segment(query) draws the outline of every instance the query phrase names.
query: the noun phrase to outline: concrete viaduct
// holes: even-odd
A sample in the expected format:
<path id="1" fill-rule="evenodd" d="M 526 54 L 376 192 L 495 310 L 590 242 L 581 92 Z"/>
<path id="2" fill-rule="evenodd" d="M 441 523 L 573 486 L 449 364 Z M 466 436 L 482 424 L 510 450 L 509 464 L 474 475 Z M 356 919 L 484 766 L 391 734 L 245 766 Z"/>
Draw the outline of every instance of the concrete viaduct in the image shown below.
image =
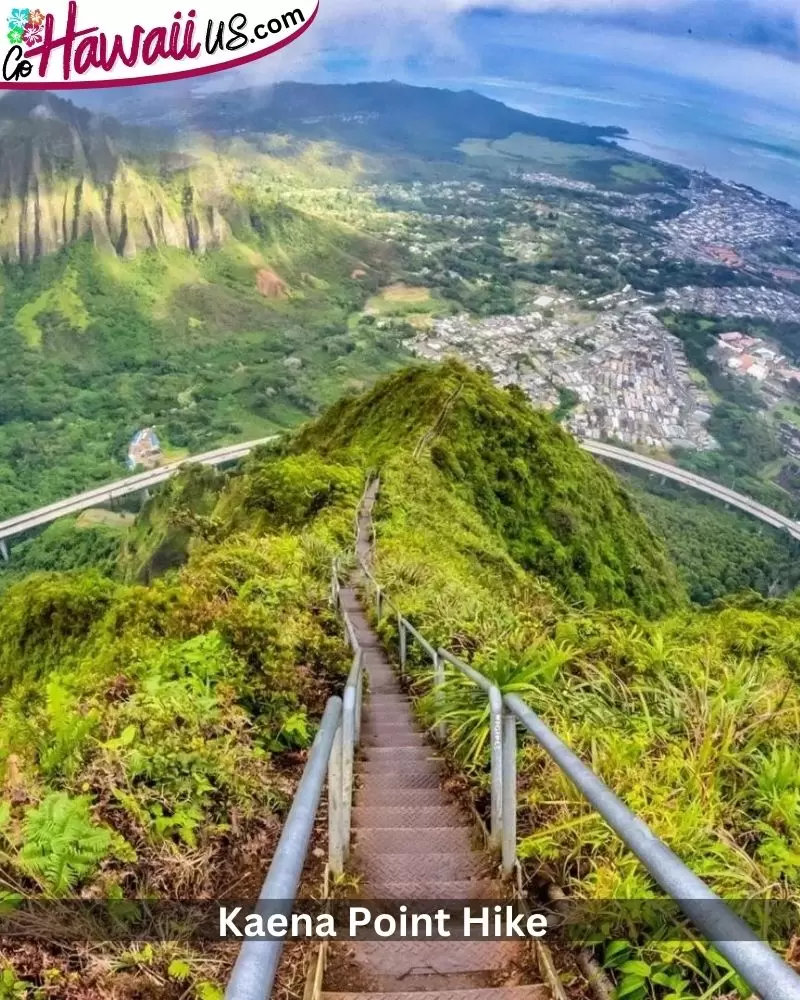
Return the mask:
<path id="1" fill-rule="evenodd" d="M 7 543 L 29 531 L 45 526 L 62 517 L 78 513 L 90 508 L 103 505 L 132 494 L 145 493 L 151 488 L 165 481 L 187 464 L 198 464 L 216 467 L 232 463 L 246 456 L 256 447 L 274 440 L 275 436 L 221 448 L 179 461 L 111 483 L 0 522 L 0 556 L 7 561 L 9 556 Z M 800 523 L 724 486 L 669 464 L 623 449 L 597 441 L 584 440 L 579 442 L 584 449 L 599 458 L 637 468 L 672 480 L 715 497 L 778 529 L 785 530 L 791 537 L 800 540 Z"/>

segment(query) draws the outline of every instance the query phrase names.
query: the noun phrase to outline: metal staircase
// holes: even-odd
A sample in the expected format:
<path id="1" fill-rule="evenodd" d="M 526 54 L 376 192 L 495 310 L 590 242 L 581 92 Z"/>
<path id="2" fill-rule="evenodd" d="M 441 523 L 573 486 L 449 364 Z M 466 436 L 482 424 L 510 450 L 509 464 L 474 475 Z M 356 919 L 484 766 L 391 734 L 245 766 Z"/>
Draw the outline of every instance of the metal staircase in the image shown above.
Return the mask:
<path id="1" fill-rule="evenodd" d="M 503 900 L 509 897 L 508 877 L 516 864 L 516 758 L 518 725 L 531 734 L 638 858 L 653 878 L 764 1000 L 800 1000 L 800 977 L 764 943 L 515 695 L 502 696 L 488 679 L 444 649 L 435 649 L 389 601 L 371 570 L 372 510 L 379 486 L 376 480 L 367 486 L 356 517 L 356 571 L 344 587 L 334 562 L 330 597 L 342 616 L 354 661 L 342 698 L 330 698 L 260 897 L 261 904 L 285 907 L 295 899 L 316 816 L 327 778 L 328 802 L 329 871 L 336 876 L 346 869 L 360 876 L 360 895 L 363 900 Z M 322 962 L 306 1000 L 331 1000 L 565 1000 L 566 995 L 551 968 L 547 985 L 537 982 L 524 961 L 525 942 L 498 940 L 405 940 L 336 942 L 327 956 L 328 974 L 321 980 Z M 405 668 L 408 642 L 416 642 L 431 659 L 433 690 L 444 681 L 445 668 L 459 670 L 484 692 L 489 701 L 491 726 L 491 848 L 500 854 L 501 865 L 473 839 L 473 825 L 443 784 L 444 774 L 436 749 L 415 723 L 410 704 L 361 603 L 368 594 L 379 619 L 389 610 L 398 617 L 400 671 Z M 225 993 L 225 1000 L 268 1000 L 275 982 L 283 940 L 244 942 Z M 362 694 L 365 673 L 370 687 L 362 724 Z M 348 966 L 345 977 L 337 975 L 339 959 Z"/>
<path id="2" fill-rule="evenodd" d="M 343 589 L 339 598 L 353 625 L 369 682 L 369 698 L 365 707 L 361 760 L 356 765 L 357 786 L 352 816 L 354 844 L 350 868 L 361 877 L 360 895 L 367 900 L 504 900 L 510 890 L 494 877 L 497 866 L 476 842 L 474 824 L 443 788 L 443 770 L 436 751 L 416 725 L 409 703 L 362 609 L 354 589 Z M 550 1000 L 550 991 L 542 985 L 506 987 L 500 986 L 525 959 L 525 943 L 506 941 L 357 941 L 348 947 L 355 978 L 367 987 L 358 992 L 323 993 L 323 1000 L 375 1000 L 387 994 L 419 998 L 421 992 L 432 1000 Z M 338 946 L 334 947 L 328 966 L 335 965 Z"/>

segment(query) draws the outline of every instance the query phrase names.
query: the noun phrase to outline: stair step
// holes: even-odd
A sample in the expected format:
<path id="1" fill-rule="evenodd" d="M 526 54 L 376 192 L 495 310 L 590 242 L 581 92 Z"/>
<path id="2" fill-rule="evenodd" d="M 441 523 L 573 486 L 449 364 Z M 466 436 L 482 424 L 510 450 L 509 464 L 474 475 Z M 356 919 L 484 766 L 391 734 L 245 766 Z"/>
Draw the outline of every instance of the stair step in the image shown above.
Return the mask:
<path id="1" fill-rule="evenodd" d="M 412 703 L 405 694 L 396 693 L 394 694 L 378 694 L 368 698 L 365 707 L 370 716 L 376 715 L 388 717 L 402 713 L 412 713 Z"/>
<path id="2" fill-rule="evenodd" d="M 357 626 L 354 627 L 359 648 L 365 650 L 377 651 L 381 649 L 381 644 L 379 638 L 373 633 Z"/>
<path id="3" fill-rule="evenodd" d="M 481 988 L 490 989 L 508 977 L 508 969 L 461 973 L 441 974 L 428 973 L 410 975 L 399 978 L 371 975 L 369 981 L 369 987 L 374 991 L 386 994 L 388 1000 L 393 1000 L 394 994 L 412 992 L 421 1000 L 426 1000 L 418 994 L 457 991 L 463 989 L 474 989 Z"/>
<path id="4" fill-rule="evenodd" d="M 471 989 L 441 990 L 426 992 L 426 1000 L 550 1000 L 550 993 L 547 987 L 543 985 L 518 986 Z M 381 1000 L 385 994 L 364 992 L 360 993 L 330 993 L 322 992 L 322 1000 Z M 397 992 L 392 994 L 392 1000 L 420 1000 L 420 992 Z"/>
<path id="5" fill-rule="evenodd" d="M 348 610 L 348 615 L 353 626 L 360 632 L 373 632 L 371 624 L 363 609 L 359 606 L 357 610 Z"/>
<path id="6" fill-rule="evenodd" d="M 377 713 L 368 711 L 364 713 L 364 734 L 368 736 L 381 736 L 385 733 L 390 733 L 399 729 L 410 730 L 418 734 L 419 728 L 413 715 L 408 709 L 402 712 L 396 712 L 390 715 L 384 712 Z"/>
<path id="7" fill-rule="evenodd" d="M 418 806 L 438 806 L 447 801 L 438 785 L 427 787 L 405 788 L 387 787 L 385 782 L 377 781 L 370 781 L 368 785 L 363 784 L 355 790 L 355 806 L 376 807 L 385 805 L 414 808 Z"/>
<path id="8" fill-rule="evenodd" d="M 429 827 L 421 825 L 412 827 L 368 827 L 360 826 L 356 831 L 356 850 L 365 850 L 386 856 L 397 854 L 447 854 L 461 852 L 466 854 L 472 851 L 470 828 L 465 826 Z"/>
<path id="9" fill-rule="evenodd" d="M 432 775 L 441 780 L 443 768 L 441 758 L 436 758 L 431 754 L 423 757 L 418 756 L 410 759 L 399 756 L 395 758 L 385 756 L 374 759 L 371 751 L 365 751 L 366 757 L 360 768 L 361 772 L 364 776 L 375 775 Z"/>
<path id="10" fill-rule="evenodd" d="M 365 748 L 366 759 L 370 763 L 389 762 L 396 763 L 425 763 L 439 760 L 436 749 L 422 741 L 418 746 L 381 746 Z"/>
<path id="11" fill-rule="evenodd" d="M 423 734 L 409 727 L 400 728 L 400 727 L 378 734 L 366 730 L 362 732 L 362 744 L 365 750 L 371 753 L 378 748 L 403 748 L 418 747 L 430 749 L 430 745 Z"/>
<path id="12" fill-rule="evenodd" d="M 371 652 L 364 655 L 363 661 L 364 665 L 368 669 L 375 664 L 385 664 L 387 661 L 386 656 L 381 652 L 380 654 Z"/>
<path id="13" fill-rule="evenodd" d="M 407 708 L 400 712 L 370 712 L 364 716 L 364 730 L 369 736 L 376 735 L 380 736 L 393 730 L 400 729 L 419 731 L 412 714 Z"/>
<path id="14" fill-rule="evenodd" d="M 406 879 L 398 881 L 387 880 L 371 882 L 368 888 L 371 898 L 378 900 L 424 900 L 459 901 L 463 900 L 486 901 L 505 901 L 508 891 L 498 882 L 488 878 L 480 878 L 453 880 L 445 880 L 433 882 L 429 879 Z"/>
<path id="15" fill-rule="evenodd" d="M 471 828 L 471 824 L 456 806 L 440 802 L 433 805 L 419 805 L 410 807 L 387 805 L 364 806 L 360 805 L 354 806 L 352 813 L 353 826 L 357 829 L 408 827 L 412 826 L 444 828 L 465 826 Z"/>
<path id="16" fill-rule="evenodd" d="M 365 765 L 362 770 L 362 783 L 365 790 L 385 789 L 391 791 L 403 789 L 429 789 L 438 791 L 442 777 L 438 770 L 432 770 L 420 772 L 416 770 L 412 771 L 393 771 L 385 766 L 381 766 L 376 770 Z"/>
<path id="17" fill-rule="evenodd" d="M 520 951 L 518 942 L 477 940 L 461 941 L 448 940 L 436 941 L 429 940 L 423 941 L 404 940 L 400 941 L 357 941 L 352 944 L 353 954 L 358 964 L 367 974 L 403 979 L 408 976 L 444 975 L 501 970 L 506 969 L 519 959 Z"/>
<path id="18" fill-rule="evenodd" d="M 460 851 L 456 853 L 418 853 L 402 852 L 387 854 L 369 847 L 355 849 L 353 856 L 353 865 L 361 874 L 365 885 L 371 890 L 374 882 L 398 882 L 422 879 L 430 879 L 432 883 L 459 881 L 485 875 L 488 865 L 486 859 L 477 853 Z"/>

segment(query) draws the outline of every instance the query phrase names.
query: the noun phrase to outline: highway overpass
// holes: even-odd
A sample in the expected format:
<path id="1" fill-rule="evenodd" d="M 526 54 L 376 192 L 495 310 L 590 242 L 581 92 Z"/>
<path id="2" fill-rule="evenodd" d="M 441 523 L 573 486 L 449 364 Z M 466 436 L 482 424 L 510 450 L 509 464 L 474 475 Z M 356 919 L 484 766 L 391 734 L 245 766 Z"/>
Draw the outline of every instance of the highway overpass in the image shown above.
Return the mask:
<path id="1" fill-rule="evenodd" d="M 719 484 L 677 467 L 624 449 L 593 440 L 583 440 L 579 443 L 586 450 L 597 457 L 633 467 L 667 478 L 715 497 L 747 513 L 776 528 L 785 530 L 794 538 L 800 540 L 800 523 L 767 507 L 748 497 Z"/>
<path id="2" fill-rule="evenodd" d="M 256 447 L 274 440 L 277 436 L 273 436 L 222 448 L 179 461 L 102 486 L 24 514 L 0 522 L 0 556 L 8 558 L 8 542 L 30 530 L 42 527 L 60 518 L 102 505 L 132 494 L 141 493 L 165 481 L 186 464 L 218 466 L 234 462 L 250 453 Z M 800 540 L 800 524 L 752 499 L 711 481 L 669 464 L 623 449 L 596 441 L 581 440 L 581 446 L 596 457 L 634 467 L 675 481 L 715 497 L 753 516 L 775 528 L 785 530 L 794 538 Z"/>
<path id="3" fill-rule="evenodd" d="M 235 445 L 228 446 L 182 460 L 169 463 L 150 471 L 137 474 L 100 487 L 94 488 L 74 496 L 0 522 L 0 556 L 8 560 L 8 542 L 31 530 L 45 526 L 62 517 L 71 515 L 106 504 L 129 495 L 146 492 L 150 488 L 164 482 L 186 464 L 198 464 L 215 467 L 234 462 L 244 457 L 259 445 L 275 440 L 274 436 Z"/>

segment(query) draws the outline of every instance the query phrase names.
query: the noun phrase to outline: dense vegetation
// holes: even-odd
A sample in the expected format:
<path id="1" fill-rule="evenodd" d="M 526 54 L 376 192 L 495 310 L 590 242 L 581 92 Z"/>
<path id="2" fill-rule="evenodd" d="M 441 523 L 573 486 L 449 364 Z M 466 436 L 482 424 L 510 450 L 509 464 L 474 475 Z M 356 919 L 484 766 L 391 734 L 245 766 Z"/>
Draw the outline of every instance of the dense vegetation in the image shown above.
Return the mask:
<path id="1" fill-rule="evenodd" d="M 518 540 L 549 522 L 547 505 L 537 506 L 535 493 L 510 488 L 502 473 L 523 445 L 538 458 L 528 466 L 532 478 L 542 474 L 550 495 L 568 492 L 576 526 L 588 517 L 596 531 L 605 499 L 604 474 L 586 462 L 584 504 L 569 489 L 584 461 L 570 441 L 542 423 L 543 438 L 531 449 L 532 419 L 512 393 L 501 393 L 450 365 L 442 372 L 403 373 L 382 384 L 372 395 L 338 405 L 298 440 L 297 448 L 320 447 L 344 461 L 346 445 L 380 469 L 381 489 L 376 515 L 378 575 L 395 602 L 434 644 L 443 644 L 474 663 L 503 689 L 517 691 L 700 874 L 726 898 L 800 899 L 800 878 L 795 845 L 798 832 L 797 740 L 800 729 L 798 602 L 746 597 L 701 613 L 675 604 L 667 576 L 652 596 L 669 612 L 655 621 L 619 607 L 602 611 L 603 581 L 587 573 L 585 586 L 595 610 L 565 600 L 564 579 L 523 569 L 528 553 Z M 531 876 L 531 892 L 547 880 L 564 886 L 571 895 L 588 900 L 647 899 L 655 889 L 641 867 L 531 740 L 520 749 L 520 850 Z M 597 954 L 617 981 L 620 996 L 634 998 L 749 996 L 749 990 L 716 951 L 687 933 L 679 942 L 671 928 L 655 922 L 634 927 Z M 450 727 L 449 746 L 457 763 L 471 774 L 480 803 L 487 804 L 487 710 L 473 688 L 452 676 L 443 709 L 424 699 L 420 707 L 430 720 L 444 716 Z M 616 540 L 637 537 L 642 559 L 660 566 L 664 557 L 633 514 L 616 513 Z M 415 661 L 415 688 L 424 696 L 431 670 L 423 658 Z M 560 471 L 548 481 L 547 444 L 558 450 Z M 772 924 L 771 933 L 780 948 L 787 944 L 791 928 Z M 390 617 L 381 625 L 386 643 L 396 646 L 396 625 Z"/>
<path id="2" fill-rule="evenodd" d="M 532 410 L 515 390 L 495 390 L 487 376 L 451 364 L 402 370 L 362 396 L 345 398 L 291 440 L 252 456 L 241 471 L 223 476 L 198 467 L 169 482 L 127 533 L 113 579 L 95 569 L 32 574 L 0 595 L 0 864 L 8 893 L 107 897 L 217 895 L 258 886 L 295 774 L 292 752 L 307 745 L 324 697 L 341 679 L 347 656 L 325 598 L 331 556 L 347 550 L 364 476 L 379 471 L 377 572 L 401 608 L 431 638 L 474 662 L 503 688 L 519 691 L 660 835 L 723 894 L 797 898 L 800 879 L 796 858 L 800 651 L 797 602 L 750 598 L 702 612 L 691 610 L 664 549 L 613 475 L 580 450 L 552 419 Z M 520 852 L 537 874 L 587 898 L 646 898 L 654 889 L 641 869 L 536 747 L 525 741 L 520 752 Z M 28 984 L 54 983 L 71 997 L 214 997 L 226 963 L 203 960 L 186 945 L 156 945 L 93 961 L 53 942 L 23 951 L 6 946 L 8 988 L 32 998 Z M 699 941 L 678 949 L 663 929 L 641 927 L 604 956 L 629 998 L 715 995 L 745 990 L 718 955 Z M 473 691 L 450 678 L 444 711 L 451 726 L 449 749 L 473 779 L 479 806 L 486 790 L 485 714 Z M 424 695 L 430 670 L 415 660 L 417 692 Z M 383 621 L 383 637 L 392 644 L 397 625 Z M 77 528 L 61 528 L 70 551 Z M 54 536 L 39 551 L 59 554 Z"/>
<path id="3" fill-rule="evenodd" d="M 327 451 L 343 446 L 360 447 L 375 461 L 384 446 L 397 447 L 398 438 L 418 447 L 430 447 L 431 459 L 459 497 L 478 510 L 507 547 L 509 555 L 525 570 L 553 581 L 570 599 L 586 606 L 631 607 L 650 616 L 672 609 L 679 601 L 680 590 L 673 570 L 654 535 L 636 514 L 628 496 L 613 477 L 581 453 L 571 438 L 546 414 L 532 410 L 522 391 L 491 392 L 488 376 L 476 374 L 460 364 L 449 362 L 440 368 L 408 369 L 383 381 L 376 393 L 335 404 L 316 425 L 299 436 L 298 448 L 310 443 Z M 429 434 L 418 442 L 421 426 Z"/>
<path id="4" fill-rule="evenodd" d="M 45 571 L 68 571 L 93 567 L 108 576 L 115 576 L 124 535 L 125 520 L 111 515 L 95 519 L 85 514 L 82 518 L 67 518 L 54 522 L 39 534 L 14 545 L 12 561 L 0 563 L 0 591 L 34 572 Z"/>
<path id="5" fill-rule="evenodd" d="M 692 601 L 705 605 L 725 596 L 751 590 L 765 597 L 787 595 L 800 585 L 800 543 L 741 512 L 727 508 L 712 498 L 708 498 L 674 484 L 657 484 L 647 478 L 620 472 L 621 476 L 628 486 L 637 506 L 656 533 L 665 539 L 669 554 L 677 566 Z"/>
<path id="6" fill-rule="evenodd" d="M 169 453 L 197 453 L 225 442 L 258 438 L 302 421 L 342 390 L 394 364 L 398 351 L 395 334 L 370 326 L 349 325 L 350 314 L 362 308 L 380 273 L 361 281 L 351 280 L 351 272 L 368 252 L 369 245 L 298 215 L 289 212 L 280 223 L 281 275 L 296 291 L 292 300 L 268 299 L 257 290 L 257 267 L 239 247 L 198 258 L 177 250 L 142 255 L 138 260 L 117 264 L 86 243 L 77 244 L 32 268 L 7 266 L 0 313 L 0 374 L 4 387 L 0 408 L 0 516 L 8 516 L 119 477 L 132 433 L 155 424 Z M 69 289 L 55 302 L 49 289 Z M 41 312 L 30 307 L 50 295 Z M 282 211 L 275 207 L 270 217 L 276 225 Z M 26 322 L 37 335 L 26 337 Z"/>
<path id="7" fill-rule="evenodd" d="M 349 541 L 353 510 L 361 489 L 360 471 L 327 465 L 312 456 L 257 462 L 228 479 L 198 468 L 170 483 L 148 507 L 129 538 L 114 580 L 96 570 L 35 573 L 9 587 L 0 598 L 0 894 L 6 905 L 22 894 L 48 897 L 187 899 L 246 897 L 259 887 L 298 773 L 296 753 L 309 745 L 325 697 L 340 681 L 349 659 L 326 599 L 331 557 Z M 97 1000 L 108 997 L 218 999 L 229 955 L 208 956 L 184 944 L 154 944 L 128 950 L 119 945 L 72 949 L 44 935 L 38 946 L 6 942 L 0 953 L 0 996 Z M 39 538 L 38 554 L 59 554 L 57 546 L 75 528 L 69 525 Z M 94 557 L 107 564 L 108 551 L 95 545 Z"/>

